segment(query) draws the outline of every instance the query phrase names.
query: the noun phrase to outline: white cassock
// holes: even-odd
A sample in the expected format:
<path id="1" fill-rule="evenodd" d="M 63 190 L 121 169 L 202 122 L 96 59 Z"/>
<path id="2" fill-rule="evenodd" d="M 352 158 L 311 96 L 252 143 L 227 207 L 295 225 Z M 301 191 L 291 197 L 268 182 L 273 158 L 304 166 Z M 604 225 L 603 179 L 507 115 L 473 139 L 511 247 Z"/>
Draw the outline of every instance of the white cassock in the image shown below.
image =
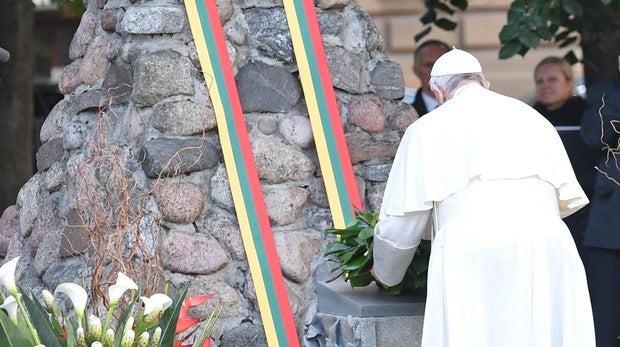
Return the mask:
<path id="1" fill-rule="evenodd" d="M 453 98 L 412 124 L 405 133 L 398 150 L 387 182 L 374 242 L 374 272 L 378 279 L 389 286 L 400 282 L 424 233 L 434 224 L 434 236 L 429 267 L 427 295 L 422 343 L 422 347 L 595 347 L 593 321 L 585 273 L 570 232 L 562 220 L 589 202 L 577 181 L 564 147 L 554 127 L 543 117 L 525 103 L 488 90 L 475 83 L 458 89 Z"/>

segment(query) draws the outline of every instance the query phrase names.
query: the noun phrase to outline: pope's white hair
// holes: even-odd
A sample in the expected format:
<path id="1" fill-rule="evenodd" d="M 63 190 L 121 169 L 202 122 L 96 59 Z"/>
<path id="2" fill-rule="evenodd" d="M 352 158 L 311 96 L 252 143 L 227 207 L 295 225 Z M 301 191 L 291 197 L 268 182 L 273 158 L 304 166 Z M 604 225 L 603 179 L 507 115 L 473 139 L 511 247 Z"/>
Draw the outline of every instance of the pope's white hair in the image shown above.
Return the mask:
<path id="1" fill-rule="evenodd" d="M 430 77 L 429 84 L 431 85 L 435 84 L 446 93 L 451 96 L 454 91 L 460 86 L 462 82 L 466 81 L 470 81 L 479 83 L 480 85 L 484 86 L 486 79 L 481 71 L 477 73 L 467 73 L 457 74 L 438 76 L 434 76 Z"/>

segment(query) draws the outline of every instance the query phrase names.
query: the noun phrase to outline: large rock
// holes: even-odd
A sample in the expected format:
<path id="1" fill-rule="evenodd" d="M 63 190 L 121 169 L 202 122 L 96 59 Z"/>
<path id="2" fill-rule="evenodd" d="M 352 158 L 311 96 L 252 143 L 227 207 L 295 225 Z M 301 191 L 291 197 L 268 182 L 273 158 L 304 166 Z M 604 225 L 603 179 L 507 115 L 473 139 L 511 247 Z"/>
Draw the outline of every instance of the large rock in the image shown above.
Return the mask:
<path id="1" fill-rule="evenodd" d="M 161 176 L 174 176 L 207 169 L 215 167 L 221 159 L 221 152 L 210 143 L 201 139 L 157 138 L 144 143 L 142 167 L 148 177 L 155 178 Z"/>
<path id="2" fill-rule="evenodd" d="M 209 274 L 218 271 L 227 265 L 228 259 L 224 251 L 213 237 L 203 234 L 196 233 L 192 234 L 174 230 L 171 230 L 162 244 L 160 251 L 160 258 L 162 263 L 165 268 L 175 272 L 179 272 L 187 274 Z"/>

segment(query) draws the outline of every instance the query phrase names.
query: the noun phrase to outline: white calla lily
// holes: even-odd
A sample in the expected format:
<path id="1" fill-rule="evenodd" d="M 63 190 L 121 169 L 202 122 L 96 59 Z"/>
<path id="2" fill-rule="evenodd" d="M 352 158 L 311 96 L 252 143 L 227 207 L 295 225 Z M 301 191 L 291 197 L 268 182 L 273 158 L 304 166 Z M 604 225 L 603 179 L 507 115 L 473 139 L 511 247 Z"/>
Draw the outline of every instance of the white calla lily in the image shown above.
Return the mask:
<path id="1" fill-rule="evenodd" d="M 0 305 L 0 308 L 5 310 L 7 313 L 9 317 L 13 322 L 13 323 L 17 324 L 17 318 L 18 304 L 15 297 L 11 296 L 7 296 L 9 297 L 6 297 L 2 305 Z M 18 297 L 21 297 L 21 293 L 18 293 Z"/>
<path id="2" fill-rule="evenodd" d="M 15 271 L 20 257 L 16 257 L 4 264 L 0 268 L 0 284 L 6 288 L 13 296 L 17 295 L 17 287 L 15 281 Z"/>
<path id="3" fill-rule="evenodd" d="M 115 305 L 125 292 L 130 289 L 138 290 L 138 285 L 130 278 L 120 271 L 117 276 L 116 283 L 108 288 L 108 294 L 110 302 L 110 305 Z"/>
<path id="4" fill-rule="evenodd" d="M 56 289 L 54 294 L 63 293 L 69 296 L 73 304 L 76 315 L 78 319 L 78 326 L 82 327 L 81 326 L 81 322 L 84 315 L 88 297 L 85 289 L 79 285 L 74 283 L 61 283 Z"/>
<path id="5" fill-rule="evenodd" d="M 161 293 L 157 293 L 149 297 L 141 296 L 140 298 L 144 304 L 144 316 L 148 315 L 153 312 L 161 310 L 162 311 L 166 309 L 172 305 L 172 299 L 166 295 Z"/>

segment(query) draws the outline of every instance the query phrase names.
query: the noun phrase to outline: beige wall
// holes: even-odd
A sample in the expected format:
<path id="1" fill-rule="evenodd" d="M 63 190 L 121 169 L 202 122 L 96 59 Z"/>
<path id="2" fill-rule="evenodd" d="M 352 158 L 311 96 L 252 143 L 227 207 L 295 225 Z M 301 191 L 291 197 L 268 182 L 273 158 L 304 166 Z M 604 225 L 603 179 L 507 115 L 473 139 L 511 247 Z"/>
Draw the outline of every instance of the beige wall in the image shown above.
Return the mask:
<path id="1" fill-rule="evenodd" d="M 424 39 L 436 38 L 471 52 L 479 58 L 487 78 L 491 81 L 493 90 L 528 101 L 532 100 L 534 93 L 533 70 L 537 62 L 549 54 L 563 56 L 569 48 L 559 49 L 546 45 L 528 52 L 525 57 L 517 56 L 507 60 L 498 60 L 498 55 L 500 44 L 498 35 L 506 21 L 506 13 L 512 0 L 469 0 L 469 7 L 465 13 L 457 12 L 452 19 L 457 21 L 458 25 L 455 31 L 450 32 L 434 27 Z M 416 46 L 413 36 L 424 28 L 418 19 L 425 11 L 423 0 L 357 0 L 358 4 L 367 10 L 373 17 L 384 39 L 386 52 L 389 58 L 402 66 L 406 85 L 412 87 L 419 87 L 419 82 L 412 71 L 412 53 Z M 582 76 L 581 66 L 575 66 L 575 76 Z M 574 51 L 579 55 L 578 46 Z"/>

